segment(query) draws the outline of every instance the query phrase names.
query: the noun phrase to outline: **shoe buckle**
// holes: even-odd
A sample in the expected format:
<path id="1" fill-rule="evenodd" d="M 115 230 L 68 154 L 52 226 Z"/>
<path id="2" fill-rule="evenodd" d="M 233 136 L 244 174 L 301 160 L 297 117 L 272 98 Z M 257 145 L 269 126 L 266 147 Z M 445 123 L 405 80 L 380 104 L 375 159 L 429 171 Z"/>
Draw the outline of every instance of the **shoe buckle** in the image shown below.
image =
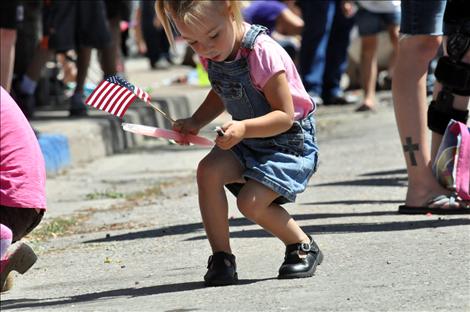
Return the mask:
<path id="1" fill-rule="evenodd" d="M 311 247 L 310 243 L 301 243 L 300 246 L 300 250 L 306 252 L 307 252 L 311 251 Z"/>

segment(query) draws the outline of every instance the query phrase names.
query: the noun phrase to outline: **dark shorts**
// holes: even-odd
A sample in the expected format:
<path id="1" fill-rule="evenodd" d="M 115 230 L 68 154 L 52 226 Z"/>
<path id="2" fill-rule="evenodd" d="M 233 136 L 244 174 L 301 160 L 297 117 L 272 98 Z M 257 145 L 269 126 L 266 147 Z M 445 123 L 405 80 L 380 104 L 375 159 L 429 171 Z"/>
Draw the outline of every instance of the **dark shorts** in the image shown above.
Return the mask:
<path id="1" fill-rule="evenodd" d="M 401 22 L 400 33 L 407 35 L 443 35 L 443 20 L 446 3 L 446 0 L 436 1 L 437 0 L 429 1 L 407 0 L 403 0 L 401 3 Z"/>
<path id="2" fill-rule="evenodd" d="M 49 30 L 49 44 L 50 48 L 59 52 L 63 52 L 81 47 L 103 48 L 110 44 L 111 37 L 106 15 L 105 5 L 103 1 L 54 1 L 49 13 L 47 25 Z"/>
<path id="3" fill-rule="evenodd" d="M 112 19 L 117 18 L 124 21 L 130 21 L 131 9 L 130 4 L 131 6 L 130 1 L 124 0 L 105 0 L 107 17 L 108 19 Z"/>
<path id="4" fill-rule="evenodd" d="M 42 210 L 38 213 L 34 208 L 19 208 L 11 207 L 0 205 L 0 223 L 10 228 L 13 234 L 13 242 L 17 241 L 21 239 L 29 233 L 40 223 L 42 219 L 44 214 L 44 210 Z"/>
<path id="5" fill-rule="evenodd" d="M 374 35 L 379 33 L 385 30 L 390 26 L 400 26 L 400 12 L 388 13 L 377 13 L 369 11 L 365 9 L 360 8 L 355 16 L 356 25 L 358 26 L 359 34 L 361 36 L 365 36 Z"/>
<path id="6" fill-rule="evenodd" d="M 5 1 L 0 1 L 0 28 L 9 29 L 16 29 L 17 27 L 17 1 L 15 0 L 9 0 Z"/>

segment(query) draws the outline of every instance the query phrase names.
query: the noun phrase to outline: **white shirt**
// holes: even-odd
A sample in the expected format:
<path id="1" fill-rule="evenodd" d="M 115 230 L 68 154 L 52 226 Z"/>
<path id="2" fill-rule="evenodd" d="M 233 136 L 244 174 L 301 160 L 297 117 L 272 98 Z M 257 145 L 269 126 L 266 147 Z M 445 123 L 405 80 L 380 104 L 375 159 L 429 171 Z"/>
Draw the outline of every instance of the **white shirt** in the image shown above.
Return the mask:
<path id="1" fill-rule="evenodd" d="M 391 13 L 400 12 L 401 10 L 400 4 L 401 0 L 390 0 L 386 1 L 380 0 L 363 0 L 361 1 L 357 1 L 360 6 L 361 7 L 371 12 L 378 13 Z"/>

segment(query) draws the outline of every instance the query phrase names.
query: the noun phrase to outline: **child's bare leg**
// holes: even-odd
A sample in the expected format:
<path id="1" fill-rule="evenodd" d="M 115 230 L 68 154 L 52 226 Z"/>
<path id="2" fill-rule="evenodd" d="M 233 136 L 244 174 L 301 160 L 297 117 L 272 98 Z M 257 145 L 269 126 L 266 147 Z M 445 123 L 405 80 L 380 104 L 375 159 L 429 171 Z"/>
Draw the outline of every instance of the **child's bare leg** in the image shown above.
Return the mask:
<path id="1" fill-rule="evenodd" d="M 284 208 L 277 204 L 272 204 L 272 201 L 279 196 L 277 193 L 260 183 L 253 180 L 249 180 L 242 189 L 237 198 L 237 204 L 240 211 L 249 219 L 255 222 L 280 239 L 287 245 L 298 243 L 308 243 L 311 241 L 308 237 Z"/>
<path id="2" fill-rule="evenodd" d="M 223 251 L 228 253 L 232 253 L 229 242 L 228 205 L 224 187 L 225 184 L 236 182 L 241 180 L 243 169 L 240 163 L 231 152 L 222 150 L 216 147 L 199 163 L 197 174 L 197 178 L 199 197 L 199 205 L 206 233 L 213 252 Z"/>

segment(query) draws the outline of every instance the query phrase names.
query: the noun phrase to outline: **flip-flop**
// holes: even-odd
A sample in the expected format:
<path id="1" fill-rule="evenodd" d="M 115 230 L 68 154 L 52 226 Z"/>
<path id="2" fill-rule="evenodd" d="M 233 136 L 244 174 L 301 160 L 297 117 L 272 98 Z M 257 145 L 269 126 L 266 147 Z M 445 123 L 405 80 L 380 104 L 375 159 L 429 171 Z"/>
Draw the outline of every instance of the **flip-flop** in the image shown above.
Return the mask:
<path id="1" fill-rule="evenodd" d="M 461 201 L 459 201 L 452 195 L 448 196 L 444 195 L 440 195 L 435 197 L 428 201 L 427 206 L 414 206 L 400 205 L 398 211 L 399 213 L 404 214 L 425 214 L 429 213 L 436 214 L 470 214 L 470 206 Z M 445 203 L 449 203 L 449 207 L 455 206 L 453 208 L 443 208 Z M 455 207 L 457 201 L 461 207 Z"/>
<path id="2" fill-rule="evenodd" d="M 123 130 L 137 134 L 159 138 L 164 138 L 169 140 L 173 140 L 181 144 L 190 144 L 190 143 L 203 146 L 213 146 L 214 142 L 204 137 L 199 136 L 190 134 L 184 135 L 178 132 L 171 130 L 154 127 L 147 126 L 136 124 L 126 123 L 122 123 Z"/>

